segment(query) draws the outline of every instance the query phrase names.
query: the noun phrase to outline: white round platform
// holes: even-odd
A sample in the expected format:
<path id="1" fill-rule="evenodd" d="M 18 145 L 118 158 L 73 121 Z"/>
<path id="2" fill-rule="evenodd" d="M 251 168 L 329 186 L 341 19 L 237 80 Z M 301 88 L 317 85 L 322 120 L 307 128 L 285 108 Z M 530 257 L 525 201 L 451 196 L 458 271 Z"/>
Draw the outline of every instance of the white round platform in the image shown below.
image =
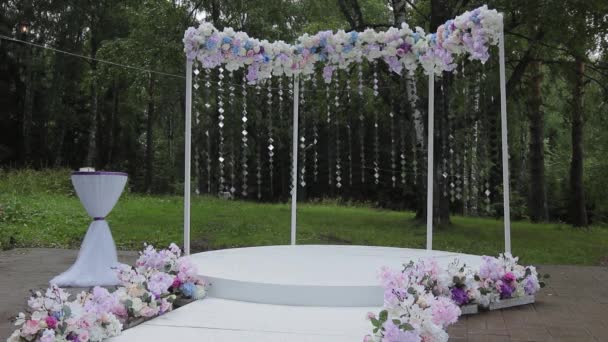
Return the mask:
<path id="1" fill-rule="evenodd" d="M 478 266 L 482 260 L 479 256 L 448 252 L 386 247 L 314 245 L 298 245 L 294 246 L 275 246 L 227 249 L 194 254 L 189 256 L 199 269 L 199 274 L 212 284 L 207 294 L 211 297 L 258 303 L 306 306 L 359 307 L 381 306 L 383 302 L 383 292 L 377 277 L 379 269 L 383 266 L 400 269 L 404 263 L 414 260 L 433 258 L 445 267 L 455 259 L 474 267 Z"/>

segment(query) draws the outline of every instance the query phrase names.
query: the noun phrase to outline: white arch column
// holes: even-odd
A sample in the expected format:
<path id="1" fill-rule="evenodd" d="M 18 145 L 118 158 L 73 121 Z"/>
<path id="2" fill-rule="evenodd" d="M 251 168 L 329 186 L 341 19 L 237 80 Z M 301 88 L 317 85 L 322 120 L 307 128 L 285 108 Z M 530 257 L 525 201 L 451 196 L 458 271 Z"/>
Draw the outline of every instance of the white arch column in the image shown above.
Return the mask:
<path id="1" fill-rule="evenodd" d="M 505 63 L 504 30 L 501 28 L 498 47 L 499 47 L 499 70 L 500 86 L 501 134 L 502 156 L 503 193 L 503 206 L 504 226 L 505 252 L 511 252 L 511 233 L 510 210 L 510 194 L 509 171 L 508 132 L 506 88 Z"/>
<path id="2" fill-rule="evenodd" d="M 299 130 L 298 126 L 299 116 L 299 77 L 296 75 L 293 76 L 293 117 L 292 146 L 292 178 L 291 201 L 291 245 L 296 245 L 297 220 L 297 197 L 298 181 L 298 146 Z"/>
<path id="3" fill-rule="evenodd" d="M 434 177 L 434 71 L 429 69 L 428 92 L 428 113 L 427 162 L 427 213 L 426 224 L 427 228 L 426 241 L 426 250 L 432 250 L 433 230 L 433 199 Z"/>
<path id="4" fill-rule="evenodd" d="M 185 116 L 185 145 L 184 168 L 184 255 L 190 255 L 190 227 L 191 191 L 190 187 L 191 171 L 191 124 L 192 90 L 192 69 L 193 61 L 187 61 L 186 66 L 186 93 Z"/>

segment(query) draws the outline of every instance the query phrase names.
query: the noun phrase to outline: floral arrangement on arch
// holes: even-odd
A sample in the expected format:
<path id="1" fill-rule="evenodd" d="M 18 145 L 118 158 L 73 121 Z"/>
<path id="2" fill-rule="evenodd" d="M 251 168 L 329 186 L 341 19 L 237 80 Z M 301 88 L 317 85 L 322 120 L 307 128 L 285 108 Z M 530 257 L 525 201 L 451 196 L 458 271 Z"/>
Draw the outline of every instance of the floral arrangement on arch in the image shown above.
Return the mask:
<path id="1" fill-rule="evenodd" d="M 506 253 L 496 257 L 483 256 L 481 265 L 478 270 L 465 265 L 460 265 L 457 259 L 444 269 L 433 259 L 422 260 L 406 264 L 400 272 L 385 267 L 380 270 L 379 278 L 384 291 L 384 308 L 377 317 L 373 312 L 367 315 L 373 326 L 372 334 L 365 336 L 364 342 L 408 342 L 433 341 L 444 342 L 449 340 L 445 330 L 449 325 L 455 323 L 461 314 L 460 307 L 467 305 L 478 305 L 487 309 L 490 304 L 501 300 L 535 294 L 544 284 L 539 281 L 537 272 L 534 266 L 523 266 L 518 264 L 518 258 Z"/>
<path id="2" fill-rule="evenodd" d="M 184 51 L 188 60 L 200 63 L 203 68 L 213 68 L 224 65 L 227 70 L 234 71 L 243 68 L 247 69 L 246 78 L 251 83 L 273 76 L 285 75 L 290 76 L 301 74 L 308 75 L 313 74 L 317 63 L 323 63 L 323 78 L 329 83 L 336 68 L 345 69 L 352 63 L 360 63 L 365 59 L 371 62 L 382 59 L 393 72 L 400 74 L 404 69 L 413 72 L 420 64 L 427 74 L 453 70 L 455 66 L 454 60 L 457 56 L 467 54 L 469 59 L 484 62 L 489 58 L 489 46 L 497 44 L 503 29 L 502 15 L 495 10 L 490 10 L 485 5 L 474 10 L 466 12 L 438 27 L 437 32 L 428 34 L 420 26 L 412 30 L 405 22 L 398 28 L 394 27 L 380 33 L 370 28 L 362 32 L 323 31 L 313 35 L 305 34 L 298 38 L 296 44 L 292 45 L 282 41 L 270 42 L 249 37 L 245 32 L 238 32 L 229 27 L 219 31 L 209 22 L 202 22 L 197 28 L 191 27 L 184 32 Z"/>
<path id="3" fill-rule="evenodd" d="M 14 324 L 20 327 L 8 338 L 7 342 L 30 341 L 52 342 L 67 341 L 79 342 L 96 341 L 119 335 L 123 327 L 136 321 L 161 315 L 172 310 L 176 298 L 202 299 L 206 293 L 206 283 L 198 277 L 196 268 L 188 258 L 181 257 L 181 250 L 175 244 L 171 244 L 168 249 L 157 250 L 149 245 L 141 252 L 135 266 L 121 265 L 115 269 L 121 285 L 111 292 L 101 287 L 94 287 L 89 292 L 83 291 L 70 300 L 70 294 L 56 286 L 51 286 L 45 293 L 35 292 L 28 301 L 28 313 L 19 313 Z"/>

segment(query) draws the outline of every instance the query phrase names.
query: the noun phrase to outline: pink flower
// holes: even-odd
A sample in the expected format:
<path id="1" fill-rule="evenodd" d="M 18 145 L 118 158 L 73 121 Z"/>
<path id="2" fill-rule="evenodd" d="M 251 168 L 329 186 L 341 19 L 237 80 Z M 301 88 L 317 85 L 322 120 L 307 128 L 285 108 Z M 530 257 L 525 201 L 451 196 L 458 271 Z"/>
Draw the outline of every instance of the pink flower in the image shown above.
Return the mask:
<path id="1" fill-rule="evenodd" d="M 177 276 L 174 280 L 172 285 L 171 286 L 176 289 L 180 287 L 182 283 Z"/>
<path id="2" fill-rule="evenodd" d="M 368 312 L 367 315 L 367 319 L 371 320 L 372 319 L 376 318 L 375 314 L 372 312 Z"/>
<path id="3" fill-rule="evenodd" d="M 35 335 L 39 330 L 39 321 L 35 320 L 27 320 L 24 325 L 22 329 L 23 329 L 23 333 L 27 335 Z"/>
<path id="4" fill-rule="evenodd" d="M 461 314 L 461 310 L 453 301 L 446 297 L 436 297 L 431 306 L 432 314 L 433 318 L 432 319 L 434 323 L 441 326 L 446 327 L 456 322 Z"/>
<path id="5" fill-rule="evenodd" d="M 515 275 L 511 272 L 507 272 L 503 277 L 503 281 L 508 282 L 506 283 L 511 283 L 516 280 L 516 279 Z"/>
<path id="6" fill-rule="evenodd" d="M 160 308 L 160 309 L 159 313 L 161 314 L 166 312 L 171 311 L 172 307 L 172 303 L 168 302 L 165 298 L 161 299 Z"/>
<path id="7" fill-rule="evenodd" d="M 78 341 L 83 342 L 88 342 L 90 337 L 89 334 L 90 333 L 86 330 L 83 330 L 78 336 Z"/>
<path id="8" fill-rule="evenodd" d="M 145 306 L 140 312 L 140 314 L 144 317 L 152 317 L 157 315 L 159 311 L 159 308 L 154 309 L 148 306 Z"/>
<path id="9" fill-rule="evenodd" d="M 179 259 L 178 260 L 178 274 L 177 276 L 181 282 L 185 282 L 191 280 L 195 277 L 197 273 L 197 269 L 196 268 L 189 259 L 185 258 L 181 258 Z"/>
<path id="10" fill-rule="evenodd" d="M 46 323 L 49 329 L 55 329 L 57 324 L 57 319 L 53 316 L 47 316 L 45 320 Z"/>

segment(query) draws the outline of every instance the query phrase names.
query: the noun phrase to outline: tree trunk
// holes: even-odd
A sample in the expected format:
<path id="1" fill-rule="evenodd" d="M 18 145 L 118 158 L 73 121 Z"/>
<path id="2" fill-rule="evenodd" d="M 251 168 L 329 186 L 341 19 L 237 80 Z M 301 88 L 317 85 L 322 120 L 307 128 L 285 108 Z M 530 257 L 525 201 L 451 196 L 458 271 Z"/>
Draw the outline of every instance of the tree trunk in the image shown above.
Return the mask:
<path id="1" fill-rule="evenodd" d="M 420 109 L 419 98 L 415 76 L 409 74 L 409 72 L 405 71 L 405 89 L 407 101 L 410 106 L 410 113 L 412 113 L 412 120 L 413 124 L 416 149 L 419 153 L 415 156 L 418 165 L 422 165 L 426 162 L 423 156 L 426 146 L 424 132 L 424 121 L 422 113 Z M 406 4 L 405 0 L 391 0 L 393 9 L 394 21 L 394 25 L 398 27 L 402 23 L 406 21 Z M 423 187 L 418 187 L 418 196 L 419 200 L 416 202 L 418 206 L 416 215 L 418 219 L 422 219 L 426 217 L 426 211 L 425 200 L 426 194 Z M 425 174 L 419 171 L 417 174 L 416 184 L 425 184 Z"/>
<path id="2" fill-rule="evenodd" d="M 584 61 L 578 56 L 575 61 L 575 77 L 573 85 L 572 100 L 572 115 L 571 120 L 572 130 L 571 134 L 572 138 L 572 156 L 570 168 L 570 185 L 571 189 L 570 206 L 570 219 L 574 227 L 584 227 L 588 225 L 588 219 L 586 209 L 583 175 L 584 165 L 583 136 L 584 121 L 583 104 L 584 89 L 585 85 L 584 80 Z"/>
<path id="3" fill-rule="evenodd" d="M 154 141 L 153 136 L 153 127 L 155 107 L 154 98 L 154 79 L 152 75 L 149 76 L 148 93 L 147 123 L 146 126 L 146 142 L 145 163 L 146 167 L 145 170 L 145 174 L 144 187 L 146 192 L 150 193 L 152 189 L 152 181 L 154 154 L 153 156 L 154 151 L 153 146 Z"/>
<path id="4" fill-rule="evenodd" d="M 119 94 L 118 79 L 115 77 L 113 81 L 112 96 L 112 108 L 110 116 L 107 126 L 109 131 L 108 133 L 108 137 L 106 162 L 109 166 L 113 164 L 112 159 L 115 146 L 115 131 L 118 127 L 117 123 L 119 102 Z"/>
<path id="5" fill-rule="evenodd" d="M 96 35 L 93 28 L 91 30 L 91 48 L 90 57 L 93 59 L 90 61 L 91 71 L 90 98 L 90 121 L 88 143 L 88 150 L 85 162 L 85 166 L 93 167 L 96 166 L 97 160 L 97 136 L 98 124 L 97 126 L 98 118 L 98 100 L 97 93 L 98 89 L 97 70 L 97 62 L 95 61 L 98 45 Z"/>
<path id="6" fill-rule="evenodd" d="M 530 136 L 529 151 L 530 179 L 529 208 L 529 214 L 532 221 L 546 221 L 548 218 L 548 213 L 546 193 L 545 171 L 544 162 L 544 114 L 542 108 L 542 81 L 543 77 L 541 67 L 541 62 L 535 61 L 530 64 L 531 70 L 530 90 L 528 104 L 528 112 Z"/>
<path id="7" fill-rule="evenodd" d="M 449 196 L 443 196 L 443 191 L 445 179 L 440 171 L 442 160 L 447 155 L 443 148 L 445 144 L 441 143 L 447 139 L 447 128 L 443 124 L 448 115 L 449 107 L 448 102 L 449 94 L 449 90 L 452 83 L 452 76 L 448 73 L 444 73 L 440 79 L 436 77 L 435 86 L 435 126 L 437 135 L 435 135 L 434 156 L 435 163 L 433 172 L 434 176 L 433 193 L 433 224 L 436 226 L 444 226 L 449 224 Z M 431 0 L 431 13 L 430 30 L 433 32 L 451 16 L 449 9 L 449 4 L 447 0 Z"/>
<path id="8" fill-rule="evenodd" d="M 32 134 L 31 130 L 33 117 L 33 111 L 34 93 L 33 84 L 34 78 L 32 74 L 32 68 L 31 64 L 32 58 L 31 48 L 26 45 L 25 50 L 24 66 L 25 70 L 25 87 L 24 102 L 22 118 L 22 155 L 21 153 L 22 161 L 22 165 L 26 165 L 30 162 L 31 150 L 31 138 Z"/>

